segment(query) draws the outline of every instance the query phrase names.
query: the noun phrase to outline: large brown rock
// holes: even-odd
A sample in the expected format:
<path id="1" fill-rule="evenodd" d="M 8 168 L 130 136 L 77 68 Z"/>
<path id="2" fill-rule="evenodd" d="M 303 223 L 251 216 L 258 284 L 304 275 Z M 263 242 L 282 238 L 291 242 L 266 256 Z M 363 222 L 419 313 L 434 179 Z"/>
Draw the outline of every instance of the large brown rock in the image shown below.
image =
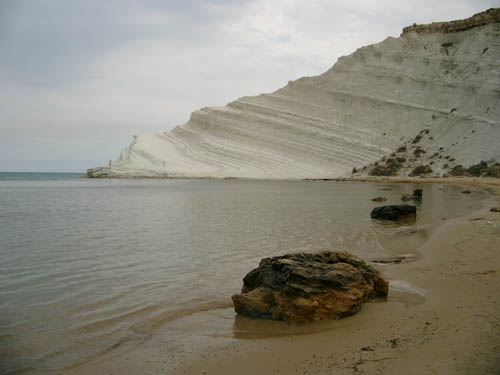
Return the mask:
<path id="1" fill-rule="evenodd" d="M 362 303 L 373 297 L 386 297 L 388 292 L 388 282 L 381 276 L 379 272 L 359 258 L 346 252 L 323 251 L 319 253 L 298 253 L 262 259 L 258 267 L 247 274 L 243 280 L 244 284 L 241 293 L 232 296 L 236 313 L 255 318 L 281 320 L 292 322 L 304 322 L 325 319 L 336 319 L 353 314 L 360 310 Z"/>

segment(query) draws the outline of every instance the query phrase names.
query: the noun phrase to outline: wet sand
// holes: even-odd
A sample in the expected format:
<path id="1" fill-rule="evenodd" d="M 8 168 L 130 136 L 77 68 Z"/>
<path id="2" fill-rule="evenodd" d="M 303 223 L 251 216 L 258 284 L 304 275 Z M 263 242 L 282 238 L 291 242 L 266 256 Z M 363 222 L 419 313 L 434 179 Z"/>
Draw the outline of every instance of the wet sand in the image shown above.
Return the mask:
<path id="1" fill-rule="evenodd" d="M 161 329 L 153 338 L 142 345 L 127 352 L 104 357 L 80 367 L 63 371 L 69 374 L 275 374 L 428 374 L 496 374 L 500 372 L 500 213 L 489 212 L 490 207 L 500 206 L 500 181 L 471 179 L 399 179 L 403 182 L 436 182 L 468 185 L 468 189 L 486 189 L 493 194 L 484 202 L 484 208 L 457 219 L 446 220 L 418 250 L 419 254 L 413 261 L 379 266 L 391 283 L 392 298 L 385 302 L 366 303 L 357 315 L 334 322 L 322 322 L 296 327 L 270 322 L 253 321 L 233 316 L 230 308 L 196 314 L 179 319 L 168 327 L 170 337 L 162 336 Z M 198 330 L 199 334 L 188 338 L 182 336 L 185 328 Z M 397 290 L 411 290 L 412 298 Z"/>

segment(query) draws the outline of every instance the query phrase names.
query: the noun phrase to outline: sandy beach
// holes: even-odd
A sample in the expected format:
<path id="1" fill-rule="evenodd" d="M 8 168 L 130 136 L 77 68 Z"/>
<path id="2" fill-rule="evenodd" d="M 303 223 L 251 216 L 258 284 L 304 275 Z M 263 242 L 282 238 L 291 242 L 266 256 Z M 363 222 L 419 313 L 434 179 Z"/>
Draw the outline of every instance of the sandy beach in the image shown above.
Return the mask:
<path id="1" fill-rule="evenodd" d="M 3 94 L 4 156 L 0 160 L 0 375 L 167 374 L 171 375 L 328 374 L 500 374 L 500 5 L 493 0 L 405 3 L 346 2 L 184 1 L 71 2 L 3 1 L 0 70 Z"/>
<path id="2" fill-rule="evenodd" d="M 419 256 L 413 261 L 379 267 L 390 281 L 396 296 L 388 301 L 368 303 L 354 316 L 326 324 L 314 323 L 314 332 L 309 332 L 303 327 L 292 327 L 278 334 L 265 333 L 269 323 L 229 317 L 225 320 L 234 326 L 235 333 L 233 337 L 200 334 L 199 338 L 188 342 L 180 340 L 174 345 L 161 338 L 161 332 L 140 346 L 120 354 L 111 354 L 76 368 L 65 370 L 64 374 L 235 374 L 401 374 L 496 374 L 500 372 L 500 263 L 500 213 L 490 212 L 491 207 L 500 205 L 500 181 L 484 179 L 423 179 L 391 178 L 390 181 L 434 182 L 466 185 L 469 190 L 488 190 L 491 194 L 484 202 L 483 207 L 460 218 L 446 220 L 417 251 Z M 262 337 L 235 334 L 252 325 L 261 325 Z M 186 317 L 180 324 L 200 324 L 200 319 L 209 326 L 211 318 L 208 312 L 201 318 Z M 407 296 L 397 297 L 397 286 L 403 284 L 415 291 L 412 299 Z"/>

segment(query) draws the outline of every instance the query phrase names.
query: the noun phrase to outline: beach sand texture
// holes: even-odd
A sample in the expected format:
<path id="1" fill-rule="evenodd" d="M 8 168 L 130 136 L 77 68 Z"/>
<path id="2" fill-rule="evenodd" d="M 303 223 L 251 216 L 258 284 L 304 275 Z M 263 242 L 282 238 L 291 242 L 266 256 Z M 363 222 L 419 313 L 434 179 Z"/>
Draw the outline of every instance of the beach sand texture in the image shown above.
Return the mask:
<path id="1" fill-rule="evenodd" d="M 393 298 L 386 302 L 366 303 L 358 314 L 335 322 L 326 329 L 316 326 L 316 332 L 308 332 L 303 326 L 291 327 L 279 333 L 272 332 L 265 321 L 253 321 L 228 318 L 234 326 L 235 337 L 205 336 L 201 329 L 199 337 L 172 343 L 160 334 L 145 344 L 119 356 L 104 357 L 88 364 L 63 372 L 69 374 L 93 374 L 98 373 L 145 374 L 352 374 L 497 374 L 500 370 L 500 246 L 500 214 L 490 211 L 490 207 L 500 205 L 500 184 L 493 180 L 483 183 L 469 179 L 461 179 L 462 184 L 469 189 L 486 189 L 492 193 L 481 209 L 458 219 L 446 220 L 418 250 L 419 256 L 413 261 L 380 267 L 390 281 Z M 244 330 L 251 328 L 255 334 L 257 325 L 261 325 L 261 335 L 246 335 Z M 180 319 L 179 324 L 200 324 L 194 319 Z M 398 291 L 413 289 L 412 299 Z M 209 313 L 203 319 L 209 325 L 213 318 Z"/>

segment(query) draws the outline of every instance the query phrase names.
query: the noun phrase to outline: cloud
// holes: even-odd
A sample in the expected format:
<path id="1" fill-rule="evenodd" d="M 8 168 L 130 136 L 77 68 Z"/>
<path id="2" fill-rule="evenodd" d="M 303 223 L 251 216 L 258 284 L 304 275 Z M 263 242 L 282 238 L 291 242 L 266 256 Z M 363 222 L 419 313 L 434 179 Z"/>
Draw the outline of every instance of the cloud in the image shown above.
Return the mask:
<path id="1" fill-rule="evenodd" d="M 222 105 L 241 96 L 273 91 L 299 76 L 320 74 L 330 68 L 338 57 L 352 52 L 359 47 L 382 40 L 389 35 L 398 36 L 402 27 L 410 24 L 462 18 L 495 5 L 496 1 L 447 0 L 439 2 L 424 0 L 417 2 L 354 0 L 349 1 L 311 0 L 236 1 L 232 0 L 150 1 L 116 0 L 100 1 L 68 0 L 19 0 L 0 4 L 0 169 L 21 169 L 54 170 L 59 168 L 82 169 L 100 164 L 118 155 L 120 148 L 126 146 L 133 134 L 148 131 L 165 131 L 186 121 L 193 110 L 207 105 Z M 78 155 L 67 150 L 78 150 Z"/>

